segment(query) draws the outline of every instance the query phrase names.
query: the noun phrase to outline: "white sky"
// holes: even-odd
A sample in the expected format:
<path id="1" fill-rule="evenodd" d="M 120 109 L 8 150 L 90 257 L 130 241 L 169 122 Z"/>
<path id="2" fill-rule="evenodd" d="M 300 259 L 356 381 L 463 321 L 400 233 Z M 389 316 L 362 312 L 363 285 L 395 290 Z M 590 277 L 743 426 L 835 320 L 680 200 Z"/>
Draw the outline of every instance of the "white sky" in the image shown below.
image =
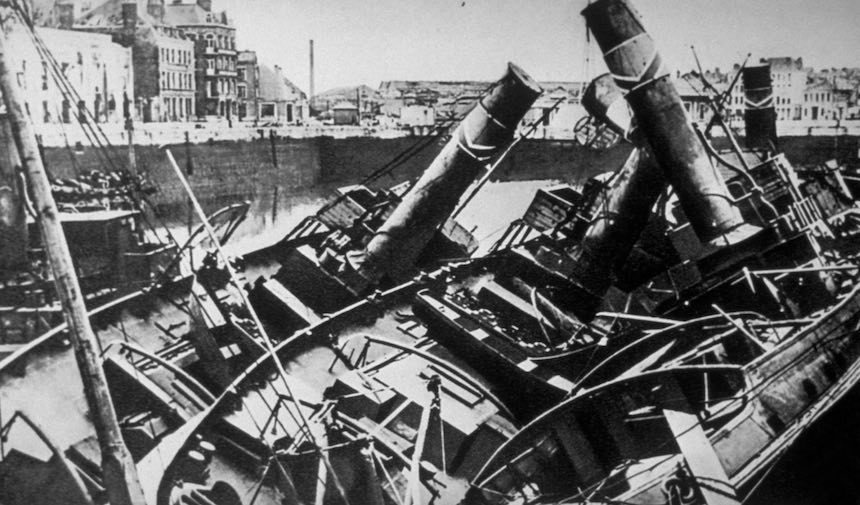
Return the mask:
<path id="1" fill-rule="evenodd" d="M 308 87 L 308 39 L 315 39 L 317 93 L 336 86 L 367 84 L 375 88 L 381 80 L 401 79 L 466 80 L 492 80 L 502 75 L 506 61 L 515 61 L 538 80 L 578 80 L 585 77 L 585 28 L 580 12 L 589 0 L 214 0 L 214 10 L 226 10 L 236 26 L 238 48 L 255 50 L 263 63 L 282 66 L 286 76 L 305 91 Z M 694 67 L 689 45 L 695 45 L 704 66 L 726 68 L 752 51 L 753 56 L 802 56 L 807 67 L 860 66 L 860 0 L 633 0 L 670 67 L 686 70 Z M 595 46 L 591 76 L 605 69 Z"/>

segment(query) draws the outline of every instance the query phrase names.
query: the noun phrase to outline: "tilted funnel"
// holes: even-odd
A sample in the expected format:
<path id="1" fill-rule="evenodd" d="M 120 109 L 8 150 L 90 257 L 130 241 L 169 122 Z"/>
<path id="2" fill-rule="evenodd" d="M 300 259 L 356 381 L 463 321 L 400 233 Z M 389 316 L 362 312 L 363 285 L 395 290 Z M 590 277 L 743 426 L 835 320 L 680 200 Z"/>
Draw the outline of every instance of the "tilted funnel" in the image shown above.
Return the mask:
<path id="1" fill-rule="evenodd" d="M 581 320 L 591 320 L 611 282 L 613 266 L 627 258 L 648 222 L 655 204 L 666 185 L 663 173 L 652 157 L 649 149 L 645 146 L 635 148 L 619 171 L 609 181 L 601 196 L 601 201 L 596 207 L 597 211 L 580 242 L 569 254 L 577 261 L 570 277 L 586 294 L 574 307 L 576 314 Z M 590 83 L 583 96 L 583 105 L 590 114 L 627 138 L 632 131 L 631 120 L 622 92 L 609 75 L 605 74 Z"/>
<path id="2" fill-rule="evenodd" d="M 758 229 L 745 224 L 738 210 L 734 205 L 722 177 L 710 161 L 696 133 L 689 122 L 681 99 L 670 77 L 663 68 L 662 59 L 653 41 L 643 27 L 639 15 L 627 0 L 598 0 L 583 11 L 589 27 L 602 50 L 609 70 L 619 87 L 627 92 L 626 98 L 635 114 L 638 128 L 650 146 L 653 156 L 662 169 L 673 188 L 690 223 L 701 241 L 724 244 L 742 241 Z"/>
<path id="3" fill-rule="evenodd" d="M 420 255 L 439 227 L 448 219 L 463 194 L 477 177 L 486 169 L 487 163 L 511 141 L 518 125 L 542 91 L 536 82 L 517 66 L 511 63 L 506 73 L 466 117 L 457 128 L 450 140 L 366 246 L 365 254 L 357 263 L 357 270 L 369 283 L 374 284 L 385 276 L 397 278 L 409 273 Z"/>
<path id="4" fill-rule="evenodd" d="M 624 93 L 615 82 L 611 74 L 607 73 L 599 76 L 590 82 L 583 93 L 582 100 L 582 105 L 589 114 L 603 123 L 613 131 L 626 139 L 630 140 L 630 134 L 633 128 L 633 118 L 626 101 L 624 99 Z"/>

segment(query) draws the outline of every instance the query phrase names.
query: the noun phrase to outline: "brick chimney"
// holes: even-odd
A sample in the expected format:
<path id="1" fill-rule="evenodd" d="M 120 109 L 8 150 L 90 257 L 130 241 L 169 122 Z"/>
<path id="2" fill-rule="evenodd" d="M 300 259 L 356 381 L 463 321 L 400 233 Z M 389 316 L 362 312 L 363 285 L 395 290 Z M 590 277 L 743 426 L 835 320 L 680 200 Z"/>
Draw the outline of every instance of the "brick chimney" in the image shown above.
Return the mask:
<path id="1" fill-rule="evenodd" d="M 197 5 L 198 5 L 206 11 L 211 13 L 212 5 L 212 0 L 197 0 Z"/>
<path id="2" fill-rule="evenodd" d="M 148 0 L 147 7 L 147 13 L 156 20 L 160 22 L 163 22 L 165 11 L 164 0 Z"/>
<path id="3" fill-rule="evenodd" d="M 56 4 L 56 11 L 59 28 L 64 29 L 71 29 L 75 20 L 75 6 L 73 2 L 63 1 Z"/>
<path id="4" fill-rule="evenodd" d="M 132 44 L 134 41 L 134 37 L 136 33 L 137 21 L 137 2 L 133 0 L 131 1 L 125 1 L 122 5 L 122 9 L 121 13 L 122 19 L 122 33 L 125 40 L 126 44 Z"/>

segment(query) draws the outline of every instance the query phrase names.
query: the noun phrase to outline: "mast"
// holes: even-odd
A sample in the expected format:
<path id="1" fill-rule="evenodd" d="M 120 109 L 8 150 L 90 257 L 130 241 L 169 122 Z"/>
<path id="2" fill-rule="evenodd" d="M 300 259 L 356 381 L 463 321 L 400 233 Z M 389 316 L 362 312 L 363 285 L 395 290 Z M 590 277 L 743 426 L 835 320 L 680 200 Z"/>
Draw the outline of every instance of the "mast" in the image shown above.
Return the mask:
<path id="1" fill-rule="evenodd" d="M 27 254 L 28 232 L 25 206 L 22 193 L 23 189 L 17 170 L 21 165 L 17 150 L 13 146 L 11 127 L 7 115 L 3 113 L 0 117 L 0 144 L 6 148 L 0 150 L 0 270 L 14 271 L 28 262 Z"/>
<path id="2" fill-rule="evenodd" d="M 134 130 L 131 109 L 131 102 L 126 92 L 123 95 L 123 110 L 125 118 L 124 126 L 127 134 L 127 138 L 128 142 L 127 146 L 128 162 L 128 167 L 131 174 L 136 176 L 137 172 L 136 156 L 134 146 L 133 132 Z"/>
<path id="3" fill-rule="evenodd" d="M 34 133 L 24 111 L 23 99 L 10 63 L 5 39 L 0 33 L 0 87 L 4 102 L 11 119 L 12 132 L 24 171 L 27 175 L 42 236 L 52 270 L 59 299 L 62 304 L 69 334 L 72 340 L 88 406 L 97 432 L 102 456 L 102 470 L 109 501 L 113 505 L 145 505 L 144 495 L 131 456 L 123 442 L 103 370 L 96 349 L 96 342 L 87 314 L 79 284 L 74 272 L 74 268 L 43 163 L 39 155 Z"/>

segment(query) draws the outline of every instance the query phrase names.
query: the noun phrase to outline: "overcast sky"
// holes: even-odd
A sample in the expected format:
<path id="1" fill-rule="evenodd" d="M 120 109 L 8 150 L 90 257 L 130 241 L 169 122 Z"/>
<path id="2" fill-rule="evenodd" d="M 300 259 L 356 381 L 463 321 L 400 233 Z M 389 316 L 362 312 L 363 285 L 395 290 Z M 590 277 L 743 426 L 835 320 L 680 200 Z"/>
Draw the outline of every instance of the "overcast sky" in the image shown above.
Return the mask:
<path id="1" fill-rule="evenodd" d="M 376 87 L 381 80 L 401 79 L 468 80 L 493 80 L 502 74 L 506 61 L 515 61 L 538 80 L 577 80 L 598 74 L 605 69 L 594 44 L 591 71 L 586 75 L 586 39 L 584 23 L 580 13 L 589 0 L 214 0 L 214 9 L 227 11 L 237 27 L 237 44 L 240 48 L 256 50 L 262 63 L 282 66 L 286 76 L 305 91 L 308 87 L 308 39 L 314 39 L 316 52 L 316 91 L 361 83 Z M 670 67 L 685 70 L 695 66 L 688 46 L 695 45 L 705 67 L 725 67 L 742 60 L 747 51 L 759 56 L 802 56 L 807 67 L 860 66 L 860 0 L 633 0 Z"/>

